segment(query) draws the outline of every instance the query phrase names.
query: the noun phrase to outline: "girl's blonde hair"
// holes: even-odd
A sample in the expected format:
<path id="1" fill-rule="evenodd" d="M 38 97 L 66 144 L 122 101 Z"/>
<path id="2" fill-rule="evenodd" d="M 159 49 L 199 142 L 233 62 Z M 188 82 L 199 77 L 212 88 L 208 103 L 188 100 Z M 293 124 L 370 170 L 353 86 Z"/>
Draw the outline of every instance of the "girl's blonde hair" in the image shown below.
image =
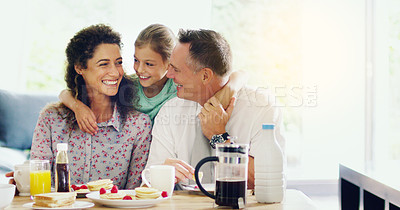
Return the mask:
<path id="1" fill-rule="evenodd" d="M 147 27 L 141 31 L 137 38 L 135 42 L 135 47 L 141 48 L 147 45 L 149 45 L 152 50 L 160 54 L 161 55 L 164 62 L 169 62 L 169 59 L 171 55 L 173 49 L 176 43 L 176 38 L 174 34 L 171 29 L 161 24 L 152 24 Z"/>

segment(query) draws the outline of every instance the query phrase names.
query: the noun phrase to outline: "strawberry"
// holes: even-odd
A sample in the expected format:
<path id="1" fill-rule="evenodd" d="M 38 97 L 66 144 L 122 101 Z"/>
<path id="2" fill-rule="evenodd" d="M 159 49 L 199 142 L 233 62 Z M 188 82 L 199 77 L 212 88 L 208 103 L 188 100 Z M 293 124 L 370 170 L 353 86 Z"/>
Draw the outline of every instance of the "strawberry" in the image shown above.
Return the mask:
<path id="1" fill-rule="evenodd" d="M 85 185 L 83 185 L 79 187 L 81 188 L 79 189 L 87 189 L 89 188 Z"/>
<path id="2" fill-rule="evenodd" d="M 111 190 L 111 193 L 118 193 L 118 187 L 115 185 L 114 185 Z"/>
<path id="3" fill-rule="evenodd" d="M 123 200 L 132 200 L 132 197 L 127 195 L 123 197 Z"/>
<path id="4" fill-rule="evenodd" d="M 161 195 L 163 198 L 168 197 L 168 193 L 166 191 L 162 191 Z"/>
<path id="5" fill-rule="evenodd" d="M 196 189 L 198 189 L 198 186 L 196 185 L 193 187 Z"/>
<path id="6" fill-rule="evenodd" d="M 78 186 L 76 186 L 74 191 L 79 190 L 82 188 Z"/>
<path id="7" fill-rule="evenodd" d="M 107 191 L 103 188 L 101 188 L 99 192 L 101 194 L 105 194 L 106 192 Z"/>
<path id="8" fill-rule="evenodd" d="M 71 184 L 71 188 L 75 191 L 77 186 L 73 184 L 72 186 Z"/>

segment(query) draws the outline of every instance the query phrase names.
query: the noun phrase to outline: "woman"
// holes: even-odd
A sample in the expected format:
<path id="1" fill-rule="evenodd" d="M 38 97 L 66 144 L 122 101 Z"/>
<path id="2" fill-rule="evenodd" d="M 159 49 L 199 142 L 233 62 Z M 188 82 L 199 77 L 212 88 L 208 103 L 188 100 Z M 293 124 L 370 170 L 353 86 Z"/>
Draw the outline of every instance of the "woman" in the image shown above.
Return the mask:
<path id="1" fill-rule="evenodd" d="M 50 159 L 54 174 L 57 143 L 68 143 L 68 153 L 70 162 L 71 184 L 84 184 L 90 181 L 108 178 L 121 189 L 133 189 L 141 184 L 141 172 L 144 168 L 147 160 L 151 138 L 151 121 L 148 116 L 135 110 L 138 99 L 136 86 L 124 73 L 122 66 L 122 58 L 120 53 L 121 43 L 120 34 L 113 31 L 111 27 L 100 24 L 82 29 L 71 39 L 66 49 L 67 63 L 65 78 L 69 91 L 78 99 L 88 106 L 95 115 L 99 128 L 97 134 L 91 135 L 80 130 L 72 111 L 61 103 L 51 105 L 45 108 L 40 115 L 34 134 L 31 150 L 31 159 Z"/>

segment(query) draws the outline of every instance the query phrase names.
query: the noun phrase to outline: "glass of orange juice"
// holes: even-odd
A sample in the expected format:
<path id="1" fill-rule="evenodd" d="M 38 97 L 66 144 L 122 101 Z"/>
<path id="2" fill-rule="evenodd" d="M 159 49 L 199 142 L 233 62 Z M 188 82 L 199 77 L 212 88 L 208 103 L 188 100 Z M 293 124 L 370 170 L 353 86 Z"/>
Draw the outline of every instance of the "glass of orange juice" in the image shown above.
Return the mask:
<path id="1" fill-rule="evenodd" d="M 50 193 L 51 191 L 51 176 L 49 160 L 31 160 L 30 163 L 30 194 L 32 195 L 44 193 Z"/>

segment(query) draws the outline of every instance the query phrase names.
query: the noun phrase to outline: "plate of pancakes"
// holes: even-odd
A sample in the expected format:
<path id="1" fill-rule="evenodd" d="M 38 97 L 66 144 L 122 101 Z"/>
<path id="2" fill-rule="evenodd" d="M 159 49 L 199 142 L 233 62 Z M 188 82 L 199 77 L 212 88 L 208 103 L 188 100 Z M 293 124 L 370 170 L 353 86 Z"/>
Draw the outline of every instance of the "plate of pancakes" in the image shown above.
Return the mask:
<path id="1" fill-rule="evenodd" d="M 157 189 L 144 187 L 138 187 L 133 190 L 118 190 L 118 192 L 111 192 L 111 190 L 106 190 L 106 192 L 101 194 L 100 195 L 100 191 L 92 192 L 89 193 L 85 196 L 94 202 L 104 206 L 120 208 L 142 208 L 151 207 L 161 202 L 170 198 L 171 197 L 163 197 L 163 193 Z"/>

